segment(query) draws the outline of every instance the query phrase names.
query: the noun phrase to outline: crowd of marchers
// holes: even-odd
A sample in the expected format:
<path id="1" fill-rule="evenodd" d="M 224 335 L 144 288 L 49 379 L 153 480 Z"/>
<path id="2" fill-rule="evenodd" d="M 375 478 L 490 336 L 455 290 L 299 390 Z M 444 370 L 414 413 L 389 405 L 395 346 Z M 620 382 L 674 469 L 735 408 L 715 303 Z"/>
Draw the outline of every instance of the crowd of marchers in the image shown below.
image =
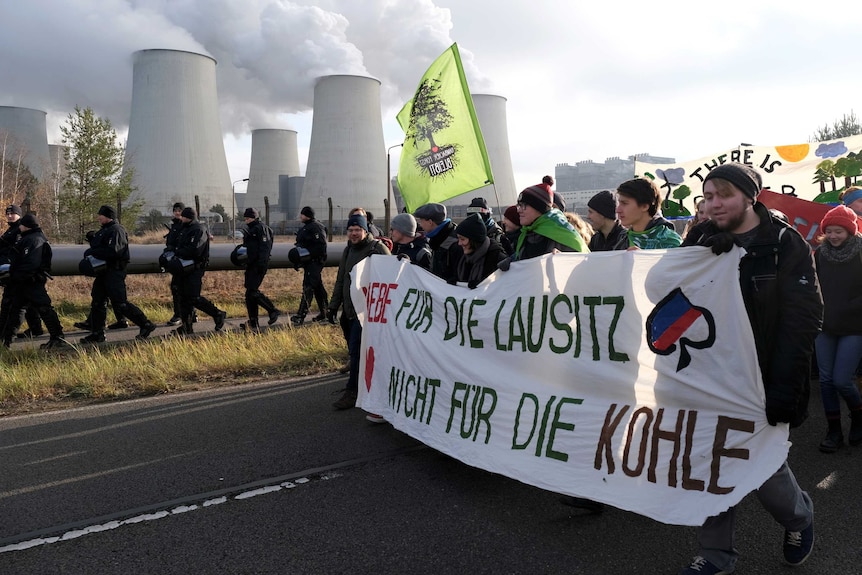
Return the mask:
<path id="1" fill-rule="evenodd" d="M 850 417 L 847 443 L 862 444 L 862 401 L 856 379 L 862 357 L 862 244 L 856 215 L 862 215 L 862 188 L 849 187 L 842 196 L 842 204 L 830 210 L 821 222 L 822 240 L 814 250 L 781 214 L 757 201 L 763 182 L 757 170 L 745 164 L 729 163 L 717 166 L 705 176 L 696 214 L 681 236 L 660 212 L 661 196 L 652 180 L 638 177 L 621 183 L 615 191 L 600 191 L 589 200 L 587 222 L 569 211 L 549 176 L 522 191 L 496 222 L 485 198 L 474 198 L 460 224 L 451 221 L 443 204 L 429 203 L 391 218 L 388 237 L 377 228 L 370 213 L 359 207 L 350 211 L 346 226 L 347 244 L 342 253 L 332 294 L 328 295 L 320 274 L 327 259 L 327 230 L 308 205 L 300 211 L 301 226 L 288 259 L 304 273 L 299 309 L 290 319 L 292 326 L 302 326 L 315 303 L 318 313 L 309 321 L 339 323 L 348 348 L 347 384 L 333 408 L 346 411 L 357 404 L 362 328 L 350 296 L 351 268 L 372 254 L 395 255 L 453 284 L 473 289 L 494 272 L 504 273 L 524 260 L 564 252 L 588 252 L 705 246 L 703 258 L 720 257 L 738 245 L 744 249 L 739 266 L 739 287 L 752 329 L 765 395 L 765 417 L 771 425 L 799 426 L 807 416 L 812 358 L 816 356 L 822 402 L 829 428 L 819 450 L 830 454 L 843 447 L 842 402 Z M 5 284 L 0 305 L 0 328 L 6 348 L 26 320 L 24 335 L 41 335 L 43 321 L 50 337 L 43 349 L 69 347 L 45 286 L 50 275 L 51 249 L 36 217 L 11 204 L 6 210 L 8 229 L 0 237 L 0 276 Z M 90 316 L 75 326 L 89 331 L 82 343 L 105 342 L 105 328 L 133 323 L 139 328 L 138 339 L 147 339 L 157 327 L 127 297 L 125 281 L 129 259 L 128 236 L 111 206 L 102 206 L 96 214 L 101 228 L 89 233 L 80 271 L 93 277 Z M 193 334 L 198 310 L 213 317 L 216 332 L 224 328 L 227 314 L 201 294 L 212 239 L 192 208 L 176 203 L 160 263 L 171 276 L 174 315 L 168 322 L 179 336 Z M 784 563 L 798 566 L 812 554 L 814 543 L 814 504 L 785 461 L 754 494 L 785 531 L 781 544 Z M 259 330 L 259 307 L 265 311 L 268 325 L 276 324 L 282 313 L 260 289 L 269 265 L 274 235 L 253 207 L 245 209 L 243 240 L 230 256 L 235 265 L 243 268 L 248 330 Z M 708 519 L 698 531 L 699 552 L 681 575 L 732 573 L 738 560 L 734 543 L 736 507 Z M 600 513 L 601 503 L 567 497 L 565 503 Z M 111 304 L 118 322 L 107 326 L 107 303 Z M 367 414 L 369 422 L 385 423 L 383 416 Z"/>

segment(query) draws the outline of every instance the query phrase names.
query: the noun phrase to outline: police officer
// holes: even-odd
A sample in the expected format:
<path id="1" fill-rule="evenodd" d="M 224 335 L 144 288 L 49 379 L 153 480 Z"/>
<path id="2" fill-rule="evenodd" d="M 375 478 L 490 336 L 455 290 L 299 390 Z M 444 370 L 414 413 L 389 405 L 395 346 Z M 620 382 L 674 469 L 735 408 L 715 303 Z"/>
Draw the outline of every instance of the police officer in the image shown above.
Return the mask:
<path id="1" fill-rule="evenodd" d="M 0 263 L 9 263 L 12 248 L 17 243 L 20 234 L 19 225 L 23 213 L 20 207 L 14 204 L 6 207 L 5 214 L 8 227 L 0 237 Z M 42 327 L 41 317 L 35 308 L 29 307 L 20 313 L 24 316 L 19 315 L 18 326 L 25 317 L 29 328 L 17 334 L 19 338 L 36 337 L 43 335 L 44 331 Z M 0 307 L 6 306 L 5 313 L 8 313 L 8 299 L 4 298 L 0 303 Z M 5 319 L 4 311 L 0 309 L 0 315 Z"/>
<path id="2" fill-rule="evenodd" d="M 172 208 L 173 217 L 168 232 L 165 236 L 165 252 L 175 252 L 177 242 L 182 225 L 181 214 L 185 206 L 183 202 L 175 202 Z M 181 311 L 180 307 L 181 299 L 181 292 L 180 283 L 173 274 L 170 285 L 173 307 L 173 315 L 167 322 L 167 326 L 179 326 L 181 323 Z"/>
<path id="3" fill-rule="evenodd" d="M 90 247 L 84 253 L 84 257 L 91 256 L 106 262 L 105 270 L 94 278 L 91 293 L 91 334 L 82 338 L 81 343 L 98 343 L 106 341 L 105 330 L 108 301 L 126 317 L 139 327 L 139 333 L 135 338 L 143 340 L 150 336 L 156 328 L 155 324 L 150 322 L 142 310 L 128 301 L 125 282 L 127 266 L 130 260 L 127 233 L 124 227 L 116 221 L 116 212 L 112 207 L 104 205 L 99 208 L 97 217 L 101 227 L 90 239 Z"/>
<path id="4" fill-rule="evenodd" d="M 322 280 L 321 275 L 327 256 L 327 235 L 325 227 L 315 218 L 315 211 L 309 206 L 301 208 L 300 221 L 304 224 L 297 233 L 296 246 L 308 250 L 309 254 L 309 260 L 302 264 L 304 271 L 302 290 L 302 295 L 298 312 L 290 318 L 294 325 L 302 325 L 309 310 L 313 298 L 315 299 L 320 312 L 311 321 L 321 321 L 326 320 L 326 312 L 328 305 L 328 296 Z"/>
<path id="5" fill-rule="evenodd" d="M 9 280 L 10 304 L 9 321 L 5 322 L 3 329 L 3 343 L 8 348 L 12 337 L 18 327 L 21 310 L 28 306 L 35 308 L 44 320 L 50 336 L 49 341 L 41 346 L 42 349 L 51 349 L 72 348 L 65 340 L 61 323 L 46 290 L 45 285 L 50 273 L 51 257 L 50 247 L 35 216 L 29 213 L 19 220 L 20 239 L 12 248 L 9 254 L 10 261 Z"/>
<path id="6" fill-rule="evenodd" d="M 216 331 L 222 331 L 228 313 L 219 309 L 209 300 L 201 295 L 202 281 L 209 258 L 209 248 L 210 236 L 198 220 L 195 210 L 190 207 L 184 207 L 180 216 L 182 223 L 177 240 L 174 260 L 178 262 L 185 260 L 193 262 L 187 270 L 178 266 L 171 268 L 171 272 L 176 276 L 179 283 L 181 298 L 181 316 L 182 324 L 173 332 L 179 335 L 193 334 L 193 316 L 195 307 L 213 317 Z"/>
<path id="7" fill-rule="evenodd" d="M 271 254 L 273 236 L 271 228 L 260 221 L 258 211 L 250 207 L 245 209 L 244 216 L 247 232 L 243 234 L 243 245 L 246 249 L 247 258 L 244 278 L 245 296 L 245 302 L 249 318 L 248 327 L 253 328 L 258 328 L 258 307 L 263 307 L 269 315 L 268 325 L 274 325 L 278 320 L 281 313 L 269 298 L 261 292 L 259 288 L 267 272 Z"/>

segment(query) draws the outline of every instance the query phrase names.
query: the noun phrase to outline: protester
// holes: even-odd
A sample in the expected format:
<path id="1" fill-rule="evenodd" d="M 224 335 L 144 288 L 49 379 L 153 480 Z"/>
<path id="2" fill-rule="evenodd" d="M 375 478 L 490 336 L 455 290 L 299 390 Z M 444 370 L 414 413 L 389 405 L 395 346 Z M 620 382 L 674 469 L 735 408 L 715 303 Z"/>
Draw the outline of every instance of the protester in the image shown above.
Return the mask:
<path id="1" fill-rule="evenodd" d="M 302 295 L 297 313 L 290 318 L 294 326 L 299 326 L 303 324 L 310 308 L 312 300 L 316 301 L 319 311 L 318 315 L 311 319 L 315 322 L 325 320 L 328 303 L 328 295 L 321 276 L 327 257 L 327 232 L 325 226 L 316 219 L 314 210 L 309 206 L 304 206 L 300 213 L 300 220 L 303 225 L 298 231 L 295 243 L 297 247 L 308 251 L 308 259 L 300 264 L 303 270 Z"/>
<path id="2" fill-rule="evenodd" d="M 594 195 L 588 202 L 588 212 L 587 216 L 593 228 L 594 232 L 589 242 L 589 248 L 591 252 L 603 251 L 624 250 L 628 248 L 628 238 L 626 229 L 617 221 L 616 210 L 616 199 L 610 191 L 604 190 Z"/>
<path id="3" fill-rule="evenodd" d="M 486 224 L 482 220 L 479 214 L 471 214 L 458 225 L 455 231 L 458 238 L 458 242 L 463 251 L 463 256 L 458 263 L 456 282 L 466 282 L 470 289 L 474 288 L 497 269 L 498 263 L 507 256 L 500 244 L 488 237 Z"/>
<path id="4" fill-rule="evenodd" d="M 463 257 L 463 251 L 459 245 L 455 231 L 455 225 L 447 215 L 446 207 L 438 203 L 429 203 L 421 206 L 414 212 L 414 216 L 424 232 L 430 249 L 432 253 L 432 258 L 430 272 L 448 282 L 457 278 L 457 267 L 461 257 Z"/>
<path id="5" fill-rule="evenodd" d="M 678 247 L 683 239 L 674 231 L 674 225 L 657 213 L 661 200 L 660 193 L 654 182 L 646 178 L 636 178 L 622 183 L 617 190 L 617 204 L 616 213 L 621 225 L 627 228 L 628 244 L 628 249 L 657 249 Z"/>
<path id="6" fill-rule="evenodd" d="M 504 271 L 508 270 L 511 262 L 523 260 L 557 252 L 589 252 L 588 247 L 579 234 L 566 219 L 562 212 L 553 207 L 553 195 L 548 184 L 544 183 L 525 188 L 518 196 L 517 207 L 521 228 L 514 254 L 501 261 L 498 267 Z"/>
<path id="7" fill-rule="evenodd" d="M 20 325 L 20 312 L 27 306 L 35 308 L 43 319 L 50 336 L 49 342 L 39 346 L 43 349 L 60 349 L 71 348 L 70 344 L 65 341 L 62 326 L 45 286 L 50 273 L 52 251 L 35 215 L 29 214 L 21 218 L 19 224 L 20 238 L 12 248 L 9 254 L 10 263 L 9 276 L 9 284 L 3 292 L 10 291 L 8 319 L 2 326 L 3 345 L 8 348 L 13 335 Z"/>
<path id="8" fill-rule="evenodd" d="M 564 211 L 564 216 L 571 226 L 578 232 L 585 243 L 589 244 L 594 231 L 590 224 L 579 215 L 573 212 L 568 212 Z"/>
<path id="9" fill-rule="evenodd" d="M 844 190 L 841 195 L 841 200 L 845 206 L 854 211 L 857 215 L 862 216 L 862 188 L 855 186 L 851 186 Z"/>
<path id="10" fill-rule="evenodd" d="M 761 188 L 759 173 L 745 164 L 729 163 L 715 168 L 704 177 L 703 193 L 710 219 L 696 226 L 683 245 L 708 245 L 715 254 L 727 253 L 736 243 L 746 249 L 739 266 L 739 279 L 742 296 L 751 323 L 765 394 L 765 410 L 770 425 L 789 423 L 792 428 L 802 423 L 807 415 L 807 401 L 809 393 L 809 366 L 814 340 L 819 330 L 823 307 L 810 248 L 801 235 L 786 224 L 771 217 L 766 207 L 756 200 Z M 784 527 L 783 552 L 785 563 L 798 566 L 810 556 L 814 540 L 813 507 L 811 499 L 799 486 L 789 466 L 785 462 L 756 492 L 756 496 L 767 511 Z M 736 506 L 718 515 L 708 518 L 698 532 L 700 551 L 689 566 L 680 571 L 680 575 L 713 575 L 733 572 L 738 556 L 734 543 Z"/>
<path id="11" fill-rule="evenodd" d="M 506 238 L 512 247 L 513 252 L 514 254 L 514 248 L 520 235 L 520 218 L 518 213 L 517 206 L 513 205 L 507 208 L 504 212 L 503 221 L 503 226 Z"/>
<path id="12" fill-rule="evenodd" d="M 483 197 L 473 198 L 467 209 L 467 214 L 469 215 L 474 213 L 479 215 L 486 227 L 486 233 L 487 237 L 501 245 L 508 256 L 514 251 L 514 247 L 509 241 L 500 225 L 493 219 L 491 210 Z"/>
<path id="13" fill-rule="evenodd" d="M 99 208 L 97 217 L 101 227 L 90 239 L 90 246 L 84 253 L 85 257 L 90 256 L 106 262 L 105 270 L 94 278 L 91 290 L 91 307 L 90 312 L 91 334 L 80 339 L 81 343 L 97 343 L 106 341 L 105 330 L 108 300 L 140 329 L 136 339 L 147 339 L 157 327 L 151 322 L 140 308 L 128 301 L 125 281 L 126 277 L 126 268 L 130 260 L 127 231 L 116 219 L 116 212 L 112 207 L 104 205 Z"/>
<path id="14" fill-rule="evenodd" d="M 708 215 L 706 214 L 705 201 L 702 199 L 696 203 L 694 215 L 687 223 L 682 236 L 683 238 L 687 236 L 690 230 L 697 225 L 708 219 Z"/>
<path id="15" fill-rule="evenodd" d="M 862 237 L 858 233 L 857 215 L 848 207 L 839 204 L 825 215 L 820 224 L 824 237 L 814 253 L 817 273 L 822 291 L 824 308 L 822 332 L 818 335 L 815 344 L 822 402 L 828 426 L 827 434 L 819 446 L 820 452 L 833 453 L 843 446 L 844 438 L 841 421 L 840 399 L 844 400 L 849 410 L 851 422 L 848 440 L 851 445 L 862 444 L 862 397 L 856 384 L 856 369 L 862 359 L 862 267 Z"/>
<path id="16" fill-rule="evenodd" d="M 374 222 L 374 217 L 373 213 L 369 211 L 365 211 L 366 220 L 368 224 L 369 232 L 374 238 L 378 238 L 385 237 L 382 231 Z"/>
<path id="17" fill-rule="evenodd" d="M 425 238 L 417 234 L 417 223 L 413 215 L 406 213 L 395 215 L 390 224 L 390 235 L 393 242 L 392 254 L 400 258 L 408 258 L 410 262 L 426 270 L 430 270 L 431 262 L 431 251 Z"/>
<path id="18" fill-rule="evenodd" d="M 243 215 L 247 230 L 243 235 L 242 246 L 246 247 L 246 254 L 247 258 L 244 273 L 245 303 L 248 316 L 248 329 L 257 329 L 259 325 L 259 307 L 263 308 L 268 314 L 268 325 L 274 325 L 278 320 L 281 313 L 267 296 L 259 289 L 268 270 L 273 243 L 273 233 L 270 227 L 260 221 L 258 210 L 248 206 L 244 211 Z"/>
<path id="19" fill-rule="evenodd" d="M 170 270 L 177 278 L 180 287 L 181 299 L 181 325 L 172 333 L 182 336 L 194 333 L 193 322 L 193 314 L 195 308 L 213 317 L 215 324 L 214 331 L 222 331 L 228 314 L 219 309 L 209 300 L 201 295 L 203 278 L 209 261 L 210 236 L 198 220 L 195 210 L 187 206 L 181 213 L 182 224 L 176 246 L 174 264 Z M 183 261 L 190 263 L 187 267 Z"/>
<path id="20" fill-rule="evenodd" d="M 350 294 L 351 286 L 350 272 L 357 263 L 373 254 L 390 255 L 390 251 L 382 242 L 371 237 L 369 232 L 366 218 L 358 213 L 348 218 L 347 227 L 348 244 L 342 254 L 328 311 L 328 315 L 333 322 L 339 308 L 342 308 L 342 316 L 348 337 L 348 351 L 350 359 L 350 366 L 348 382 L 343 394 L 332 406 L 338 410 L 345 410 L 355 407 L 358 391 L 360 354 L 362 327 L 357 317 Z"/>

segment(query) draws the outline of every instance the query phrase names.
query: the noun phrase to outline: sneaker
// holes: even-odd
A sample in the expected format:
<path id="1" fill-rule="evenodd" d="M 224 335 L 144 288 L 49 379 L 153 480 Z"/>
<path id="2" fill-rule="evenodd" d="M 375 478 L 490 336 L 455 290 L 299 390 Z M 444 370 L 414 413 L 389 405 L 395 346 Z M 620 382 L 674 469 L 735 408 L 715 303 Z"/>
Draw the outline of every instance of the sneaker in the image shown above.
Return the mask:
<path id="1" fill-rule="evenodd" d="M 83 322 L 76 322 L 72 325 L 77 328 L 86 331 L 91 331 L 91 327 L 92 327 L 90 323 L 86 321 L 81 321 Z"/>
<path id="2" fill-rule="evenodd" d="M 47 350 L 54 350 L 71 349 L 75 349 L 71 344 L 61 337 L 53 338 L 52 336 L 47 343 L 40 345 L 40 349 Z"/>
<path id="3" fill-rule="evenodd" d="M 356 404 L 357 396 L 357 392 L 355 391 L 345 390 L 341 398 L 331 405 L 337 410 L 344 410 L 353 408 Z"/>
<path id="4" fill-rule="evenodd" d="M 224 328 L 226 317 L 227 319 L 227 313 L 224 311 L 220 311 L 214 318 L 215 325 L 214 330 L 216 331 L 220 331 Z"/>
<path id="5" fill-rule="evenodd" d="M 569 496 L 565 496 L 560 499 L 562 504 L 572 507 L 586 510 L 594 514 L 598 514 L 604 512 L 605 505 L 602 503 L 579 497 Z"/>
<path id="6" fill-rule="evenodd" d="M 320 322 L 327 321 L 327 316 L 323 313 L 321 313 L 316 316 L 315 316 L 310 320 L 313 322 Z"/>
<path id="7" fill-rule="evenodd" d="M 104 332 L 94 332 L 80 339 L 80 343 L 101 343 L 106 341 L 106 337 Z"/>
<path id="8" fill-rule="evenodd" d="M 107 326 L 107 329 L 112 330 L 120 329 L 124 329 L 129 327 L 129 323 L 125 320 L 121 320 Z"/>
<path id="9" fill-rule="evenodd" d="M 785 561 L 788 565 L 797 566 L 805 562 L 813 550 L 814 536 L 813 521 L 806 529 L 798 532 L 792 531 L 786 531 L 784 536 L 783 549 L 783 553 Z"/>
<path id="10" fill-rule="evenodd" d="M 27 329 L 17 334 L 17 338 L 33 338 L 38 337 L 44 335 L 44 331 L 40 330 L 34 330 L 28 327 Z"/>
<path id="11" fill-rule="evenodd" d="M 268 325 L 274 325 L 279 319 L 282 314 L 281 310 L 276 309 L 268 313 Z"/>
<path id="12" fill-rule="evenodd" d="M 722 570 L 701 556 L 695 556 L 690 565 L 679 571 L 679 575 L 728 575 L 732 572 Z"/>
<path id="13" fill-rule="evenodd" d="M 305 319 L 305 315 L 295 314 L 296 315 L 292 315 L 290 319 L 293 325 L 298 327 L 299 326 L 303 325 Z"/>
<path id="14" fill-rule="evenodd" d="M 387 423 L 384 417 L 377 414 L 369 413 L 366 416 L 366 420 L 372 423 L 378 424 Z"/>
<path id="15" fill-rule="evenodd" d="M 156 325 L 152 322 L 148 322 L 140 327 L 139 333 L 135 338 L 139 340 L 144 340 L 148 338 L 156 329 Z"/>
<path id="16" fill-rule="evenodd" d="M 172 316 L 166 323 L 167 326 L 177 326 L 181 325 L 182 321 L 180 317 L 178 316 Z"/>

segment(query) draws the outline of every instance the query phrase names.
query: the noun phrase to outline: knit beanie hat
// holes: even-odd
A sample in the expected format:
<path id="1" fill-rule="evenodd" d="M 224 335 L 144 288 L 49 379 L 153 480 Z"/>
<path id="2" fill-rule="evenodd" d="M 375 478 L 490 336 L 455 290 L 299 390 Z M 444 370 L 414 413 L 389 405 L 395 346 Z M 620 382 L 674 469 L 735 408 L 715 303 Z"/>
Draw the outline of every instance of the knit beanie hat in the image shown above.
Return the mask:
<path id="1" fill-rule="evenodd" d="M 175 202 L 172 207 L 172 211 L 181 211 L 185 208 L 185 204 L 182 202 Z"/>
<path id="2" fill-rule="evenodd" d="M 588 207 L 607 219 L 616 220 L 616 201 L 614 195 L 609 191 L 603 190 L 592 197 L 588 202 Z"/>
<path id="3" fill-rule="evenodd" d="M 559 192 L 555 191 L 553 193 L 553 205 L 561 211 L 566 212 L 566 202 L 562 196 Z"/>
<path id="4" fill-rule="evenodd" d="M 181 214 L 181 217 L 187 218 L 191 220 L 192 220 L 196 219 L 196 215 L 197 215 L 194 209 L 195 208 L 188 207 L 184 208 Z"/>
<path id="5" fill-rule="evenodd" d="M 520 220 L 516 206 L 512 205 L 507 208 L 504 213 L 504 217 L 511 222 L 515 224 L 520 225 Z"/>
<path id="6" fill-rule="evenodd" d="M 467 209 L 467 214 L 475 213 L 486 214 L 490 214 L 490 210 L 486 200 L 482 197 L 478 197 L 473 199 Z"/>
<path id="7" fill-rule="evenodd" d="M 414 216 L 418 219 L 427 219 L 432 221 L 437 224 L 441 223 L 446 219 L 447 215 L 446 207 L 444 205 L 437 203 L 429 203 L 421 206 L 414 212 Z"/>
<path id="8" fill-rule="evenodd" d="M 518 198 L 518 203 L 522 203 L 532 207 L 541 213 L 548 211 L 553 202 L 553 195 L 548 184 L 543 183 L 528 187 L 521 192 Z"/>
<path id="9" fill-rule="evenodd" d="M 466 218 L 456 227 L 455 232 L 456 234 L 478 242 L 483 242 L 487 235 L 487 229 L 479 214 L 471 214 Z"/>
<path id="10" fill-rule="evenodd" d="M 302 208 L 300 213 L 305 216 L 311 219 L 315 219 L 315 213 L 313 209 L 309 206 L 306 206 Z"/>
<path id="11" fill-rule="evenodd" d="M 20 216 L 23 214 L 22 209 L 17 205 L 10 205 L 6 208 L 5 212 L 7 215 L 11 213 L 16 214 Z"/>
<path id="12" fill-rule="evenodd" d="M 842 199 L 844 205 L 848 206 L 858 199 L 862 198 L 862 188 L 850 188 L 845 191 L 845 195 Z M 8 214 L 8 207 L 7 212 Z"/>
<path id="13" fill-rule="evenodd" d="M 245 218 L 252 218 L 257 219 L 259 215 L 256 209 L 252 208 L 253 207 L 249 207 L 245 209 L 243 216 Z"/>
<path id="14" fill-rule="evenodd" d="M 116 214 L 115 210 L 111 207 L 107 205 L 103 205 L 98 209 L 98 214 L 110 219 L 116 219 Z"/>
<path id="15" fill-rule="evenodd" d="M 390 226 L 391 228 L 411 237 L 415 237 L 417 225 L 416 219 L 410 213 L 403 213 L 397 215 L 392 218 Z"/>
<path id="16" fill-rule="evenodd" d="M 359 214 L 355 214 L 349 217 L 347 224 L 347 227 L 358 226 L 368 232 L 368 226 L 367 221 L 365 217 Z"/>
<path id="17" fill-rule="evenodd" d="M 846 206 L 840 205 L 828 211 L 821 221 L 820 226 L 821 231 L 825 231 L 828 226 L 840 226 L 847 230 L 851 236 L 856 235 L 858 231 L 857 216 L 855 212 Z"/>
<path id="18" fill-rule="evenodd" d="M 710 171 L 704 178 L 704 183 L 709 180 L 715 178 L 726 180 L 742 191 L 747 196 L 754 201 L 758 195 L 762 186 L 761 184 L 762 180 L 759 174 L 754 169 L 747 165 L 739 163 L 731 162 L 717 167 Z"/>
<path id="19" fill-rule="evenodd" d="M 33 229 L 40 227 L 38 220 L 35 215 L 31 214 L 27 214 L 20 219 L 20 225 L 24 226 L 28 228 Z"/>

